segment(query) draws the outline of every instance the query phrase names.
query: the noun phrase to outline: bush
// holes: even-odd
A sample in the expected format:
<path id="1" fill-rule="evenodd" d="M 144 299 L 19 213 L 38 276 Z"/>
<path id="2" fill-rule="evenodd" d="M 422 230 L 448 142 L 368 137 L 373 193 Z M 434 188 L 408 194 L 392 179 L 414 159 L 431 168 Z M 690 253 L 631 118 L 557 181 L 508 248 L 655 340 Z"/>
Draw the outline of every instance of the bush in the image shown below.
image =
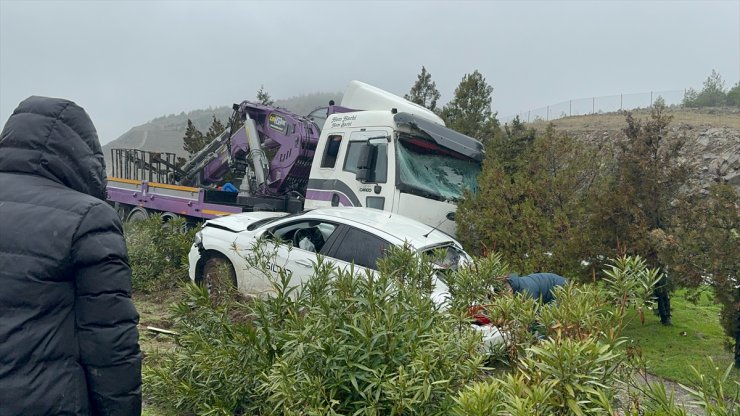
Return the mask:
<path id="1" fill-rule="evenodd" d="M 299 287 L 289 287 L 291 275 L 282 272 L 273 281 L 273 296 L 264 300 L 229 297 L 215 304 L 204 289 L 189 284 L 185 299 L 173 308 L 174 331 L 178 333 L 176 350 L 153 357 L 144 371 L 144 392 L 147 399 L 186 414 L 222 415 L 245 414 L 328 415 L 348 414 L 489 415 L 616 415 L 621 384 L 643 392 L 619 407 L 628 414 L 681 414 L 682 408 L 657 387 L 641 384 L 632 379 L 633 363 L 619 336 L 627 306 L 642 306 L 657 272 L 649 271 L 639 257 L 613 260 L 606 284 L 557 288 L 556 302 L 542 306 L 531 298 L 496 292 L 497 276 L 506 267 L 497 256 L 477 260 L 468 268 L 447 271 L 445 278 L 453 294 L 448 308 L 435 304 L 429 294 L 436 269 L 405 250 L 393 249 L 379 264 L 379 274 L 357 274 L 353 268 L 338 270 L 319 257 L 314 267 L 314 276 Z M 503 358 L 510 365 L 495 373 L 484 367 L 479 335 L 470 329 L 466 312 L 470 302 L 482 307 L 510 342 Z M 725 401 L 737 400 L 722 392 L 722 374 L 701 377 L 697 397 L 713 415 L 727 415 L 718 410 Z M 255 247 L 252 265 L 270 263 L 268 251 Z M 639 280 L 640 284 L 627 283 L 627 276 Z"/>
<path id="2" fill-rule="evenodd" d="M 439 309 L 424 289 L 430 268 L 415 260 L 413 267 L 397 259 L 407 254 L 396 252 L 383 261 L 378 275 L 356 275 L 353 270 L 337 270 L 318 259 L 314 277 L 297 289 L 289 287 L 290 276 L 282 274 L 273 282 L 274 296 L 247 302 L 232 300 L 216 305 L 208 301 L 207 292 L 194 287 L 188 288 L 188 298 L 174 309 L 175 329 L 179 334 L 176 351 L 158 358 L 152 368 L 145 370 L 145 394 L 154 401 L 173 406 L 179 411 L 205 414 L 448 414 L 456 391 L 482 376 L 482 356 L 478 349 L 481 337 L 453 315 Z M 404 273 L 397 273 L 402 264 Z"/>
<path id="3" fill-rule="evenodd" d="M 193 241 L 195 230 L 187 229 L 185 225 L 185 220 L 181 218 L 173 219 L 164 224 L 160 215 L 154 215 L 143 221 L 125 223 L 125 236 L 128 249 L 129 260 L 132 270 L 133 290 L 148 293 L 174 287 L 187 279 L 188 253 Z"/>

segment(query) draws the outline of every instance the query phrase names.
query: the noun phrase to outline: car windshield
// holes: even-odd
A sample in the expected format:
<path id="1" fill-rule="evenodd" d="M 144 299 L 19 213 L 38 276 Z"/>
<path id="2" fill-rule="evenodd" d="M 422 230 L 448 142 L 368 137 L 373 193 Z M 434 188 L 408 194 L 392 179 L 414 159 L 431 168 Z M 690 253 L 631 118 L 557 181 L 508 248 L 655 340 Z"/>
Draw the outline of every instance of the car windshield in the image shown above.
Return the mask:
<path id="1" fill-rule="evenodd" d="M 470 260 L 469 256 L 462 250 L 451 243 L 444 243 L 446 244 L 439 245 L 423 250 L 424 257 L 431 261 L 439 269 L 454 271 L 467 264 Z"/>
<path id="2" fill-rule="evenodd" d="M 411 136 L 400 139 L 397 148 L 397 160 L 399 175 L 399 189 L 402 191 L 442 200 L 458 201 L 463 195 L 465 188 L 475 193 L 477 186 L 477 177 L 482 166 L 474 160 L 466 158 L 427 140 Z"/>
<path id="3" fill-rule="evenodd" d="M 256 221 L 250 224 L 247 228 L 247 230 L 252 231 L 258 228 L 263 226 L 274 222 L 278 220 L 295 217 L 297 216 L 304 215 L 308 211 L 299 212 L 282 216 L 278 216 L 266 218 Z"/>

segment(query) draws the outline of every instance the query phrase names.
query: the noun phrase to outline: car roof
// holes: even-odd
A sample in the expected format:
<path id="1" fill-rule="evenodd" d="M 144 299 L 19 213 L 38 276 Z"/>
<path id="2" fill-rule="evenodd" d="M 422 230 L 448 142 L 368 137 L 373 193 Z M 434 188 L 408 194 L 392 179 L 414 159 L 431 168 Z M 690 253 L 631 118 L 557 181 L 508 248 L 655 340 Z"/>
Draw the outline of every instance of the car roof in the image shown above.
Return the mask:
<path id="1" fill-rule="evenodd" d="M 385 234 L 387 239 L 394 239 L 397 241 L 389 241 L 395 244 L 401 244 L 405 241 L 415 248 L 420 249 L 431 246 L 452 242 L 459 244 L 453 237 L 439 230 L 415 220 L 402 215 L 371 208 L 359 207 L 334 207 L 332 208 L 320 208 L 309 211 L 304 215 L 312 217 L 322 217 L 328 220 L 333 220 L 362 228 L 371 228 L 380 232 L 375 234 Z"/>

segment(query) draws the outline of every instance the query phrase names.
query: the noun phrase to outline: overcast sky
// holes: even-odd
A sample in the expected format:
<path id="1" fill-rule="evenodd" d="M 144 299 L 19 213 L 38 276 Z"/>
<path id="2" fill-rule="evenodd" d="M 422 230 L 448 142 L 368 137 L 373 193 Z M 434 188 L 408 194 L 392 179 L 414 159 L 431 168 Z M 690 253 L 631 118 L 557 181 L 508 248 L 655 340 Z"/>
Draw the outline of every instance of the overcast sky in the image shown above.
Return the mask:
<path id="1" fill-rule="evenodd" d="M 0 0 L 0 121 L 3 125 L 19 102 L 32 94 L 70 98 L 85 108 L 92 117 L 103 143 L 113 140 L 132 127 L 160 116 L 252 99 L 262 83 L 274 99 L 315 92 L 342 91 L 350 80 L 357 79 L 401 95 L 407 93 L 424 64 L 436 82 L 444 103 L 450 100 L 463 75 L 479 69 L 493 89 L 493 108 L 502 116 L 575 98 L 648 91 L 699 88 L 713 68 L 719 71 L 729 87 L 740 79 L 740 1 L 574 1 L 515 1 L 385 1 L 271 2 L 219 1 L 24 1 Z"/>

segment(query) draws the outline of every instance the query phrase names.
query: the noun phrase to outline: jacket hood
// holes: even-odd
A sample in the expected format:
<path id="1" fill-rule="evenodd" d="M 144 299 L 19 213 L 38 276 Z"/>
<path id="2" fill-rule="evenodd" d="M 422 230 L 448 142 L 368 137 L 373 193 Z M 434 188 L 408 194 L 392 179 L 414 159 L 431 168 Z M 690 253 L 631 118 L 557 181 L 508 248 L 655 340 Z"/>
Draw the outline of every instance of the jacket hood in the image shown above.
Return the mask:
<path id="1" fill-rule="evenodd" d="M 105 200 L 106 196 L 106 179 L 104 158 L 95 128 L 91 120 L 83 108 L 68 100 L 36 96 L 32 96 L 20 103 L 8 120 L 0 136 L 0 172 L 11 172 L 38 175 L 57 182 L 77 191 Z"/>
<path id="2" fill-rule="evenodd" d="M 514 273 L 510 273 L 507 277 L 506 280 L 511 287 L 512 289 L 515 293 L 522 290 L 521 279 L 521 278 L 518 274 Z"/>

